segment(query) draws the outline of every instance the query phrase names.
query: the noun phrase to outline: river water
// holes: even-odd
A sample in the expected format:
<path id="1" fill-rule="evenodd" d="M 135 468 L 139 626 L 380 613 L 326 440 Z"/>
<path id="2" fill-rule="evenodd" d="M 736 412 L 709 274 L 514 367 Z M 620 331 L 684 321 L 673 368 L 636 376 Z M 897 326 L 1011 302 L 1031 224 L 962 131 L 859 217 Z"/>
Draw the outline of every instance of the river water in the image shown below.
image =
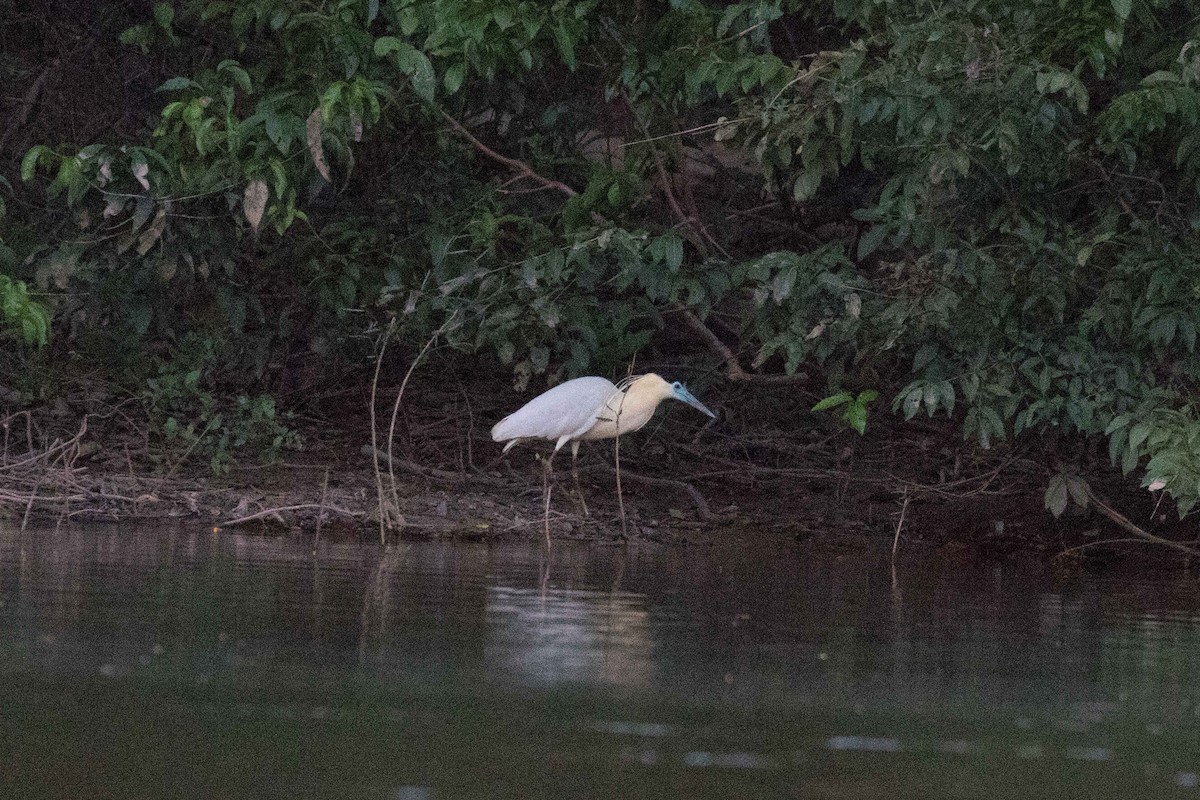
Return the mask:
<path id="1" fill-rule="evenodd" d="M 416 543 L 396 546 L 253 537 L 208 529 L 102 528 L 0 532 L 0 798 L 640 798 L 1139 798 L 1200 797 L 1200 584 L 1191 576 L 1056 576 L 1041 565 L 911 557 L 892 573 L 885 553 L 556 544 L 549 561 L 537 545 Z"/>

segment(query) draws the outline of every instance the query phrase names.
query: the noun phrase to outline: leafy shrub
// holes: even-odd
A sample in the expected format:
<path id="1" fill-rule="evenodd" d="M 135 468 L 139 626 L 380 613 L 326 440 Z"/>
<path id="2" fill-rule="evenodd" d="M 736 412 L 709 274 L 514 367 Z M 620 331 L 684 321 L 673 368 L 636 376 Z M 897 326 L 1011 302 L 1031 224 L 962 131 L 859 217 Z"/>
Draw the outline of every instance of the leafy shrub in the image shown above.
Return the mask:
<path id="1" fill-rule="evenodd" d="M 1107 440 L 1114 463 L 1174 495 L 1183 514 L 1200 498 L 1194 452 L 1200 247 L 1198 100 L 1200 49 L 1175 22 L 1197 16 L 1192 0 L 1086 0 L 1076 3 L 978 0 L 927 7 L 887 0 L 640 3 L 397 0 L 311 5 L 281 0 L 156 4 L 120 36 L 160 70 L 159 109 L 144 140 L 34 147 L 23 157 L 22 179 L 40 179 L 71 216 L 40 224 L 46 245 L 30 262 L 37 288 L 54 293 L 56 317 L 74 346 L 126 371 L 170 420 L 191 402 L 193 434 L 232 418 L 204 401 L 231 393 L 257 398 L 294 353 L 322 350 L 325 363 L 362 360 L 369 336 L 391 318 L 413 343 L 454 320 L 446 335 L 453 346 L 510 364 L 516 383 L 588 370 L 617 371 L 683 308 L 710 322 L 752 370 L 822 373 L 834 398 L 886 386 L 903 416 L 945 413 L 985 447 L 1031 432 Z M 261 401 L 249 400 L 240 415 L 270 417 Z M 184 354 L 194 341 L 209 342 L 201 363 Z"/>

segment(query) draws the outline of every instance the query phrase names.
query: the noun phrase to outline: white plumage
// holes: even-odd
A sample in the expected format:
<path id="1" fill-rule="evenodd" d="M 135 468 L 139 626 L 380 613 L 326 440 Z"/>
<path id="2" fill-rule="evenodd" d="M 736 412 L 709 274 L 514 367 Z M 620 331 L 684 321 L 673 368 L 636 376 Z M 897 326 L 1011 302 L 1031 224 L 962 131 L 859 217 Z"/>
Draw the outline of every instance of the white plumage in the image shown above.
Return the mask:
<path id="1" fill-rule="evenodd" d="M 580 441 L 613 437 L 640 429 L 649 421 L 658 405 L 665 399 L 673 398 L 689 404 L 711 417 L 717 416 L 700 402 L 679 382 L 669 383 L 657 374 L 647 374 L 625 381 L 619 386 L 602 377 L 582 377 L 565 382 L 536 397 L 495 425 L 491 432 L 494 442 L 506 441 L 504 453 L 523 439 L 533 438 L 555 441 L 554 453 L 570 441 L 573 454 L 577 453 Z"/>
<path id="2" fill-rule="evenodd" d="M 538 438 L 556 441 L 555 453 L 569 441 L 578 439 L 596 424 L 598 418 L 604 413 L 610 399 L 620 394 L 618 387 L 606 378 L 593 376 L 578 378 L 564 382 L 539 395 L 511 414 L 505 417 L 492 428 L 491 435 L 495 442 L 506 441 L 504 453 L 525 438 Z"/>

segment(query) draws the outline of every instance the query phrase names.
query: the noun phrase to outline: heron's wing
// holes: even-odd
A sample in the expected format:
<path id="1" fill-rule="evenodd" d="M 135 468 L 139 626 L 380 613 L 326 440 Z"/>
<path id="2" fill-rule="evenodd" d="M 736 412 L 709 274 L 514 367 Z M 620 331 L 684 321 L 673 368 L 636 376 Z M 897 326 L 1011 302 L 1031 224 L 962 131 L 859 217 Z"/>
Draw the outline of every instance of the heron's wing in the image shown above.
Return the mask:
<path id="1" fill-rule="evenodd" d="M 598 377 L 587 377 L 565 382 L 538 396 L 494 426 L 491 433 L 494 441 L 504 441 L 515 438 L 537 438 L 557 440 L 563 437 L 573 438 L 587 431 L 596 421 L 597 411 L 617 390 L 616 386 L 606 379 Z"/>

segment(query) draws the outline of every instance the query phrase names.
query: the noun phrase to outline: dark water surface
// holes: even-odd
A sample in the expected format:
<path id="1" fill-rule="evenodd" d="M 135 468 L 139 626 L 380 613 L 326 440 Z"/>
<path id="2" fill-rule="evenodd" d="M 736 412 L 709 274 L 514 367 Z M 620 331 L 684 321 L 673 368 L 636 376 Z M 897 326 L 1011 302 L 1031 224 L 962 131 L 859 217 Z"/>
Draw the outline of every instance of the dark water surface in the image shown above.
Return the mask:
<path id="1" fill-rule="evenodd" d="M 0 797 L 7 798 L 585 798 L 946 798 L 1200 797 L 1200 595 L 1195 578 L 1054 578 L 1038 565 L 907 562 L 893 581 L 886 558 L 877 555 L 556 545 L 548 567 L 537 546 L 428 543 L 394 547 L 272 539 L 198 530 L 102 529 L 0 532 Z"/>

